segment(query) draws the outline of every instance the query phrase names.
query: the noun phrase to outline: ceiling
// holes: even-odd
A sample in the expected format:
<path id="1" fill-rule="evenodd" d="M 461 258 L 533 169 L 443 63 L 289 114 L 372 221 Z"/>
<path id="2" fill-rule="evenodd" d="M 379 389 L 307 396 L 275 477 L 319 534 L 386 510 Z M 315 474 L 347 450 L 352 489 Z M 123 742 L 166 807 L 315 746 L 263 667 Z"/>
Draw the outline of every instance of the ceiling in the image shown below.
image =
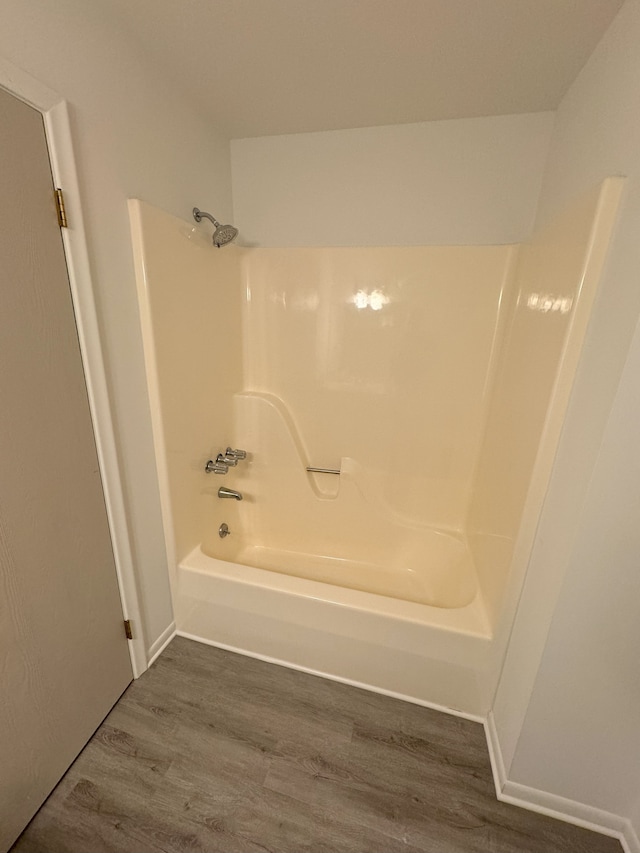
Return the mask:
<path id="1" fill-rule="evenodd" d="M 116 27 L 129 35 L 166 78 L 167 74 L 228 137 L 236 138 L 550 110 L 555 109 L 622 4 L 622 0 L 101 0 Z"/>

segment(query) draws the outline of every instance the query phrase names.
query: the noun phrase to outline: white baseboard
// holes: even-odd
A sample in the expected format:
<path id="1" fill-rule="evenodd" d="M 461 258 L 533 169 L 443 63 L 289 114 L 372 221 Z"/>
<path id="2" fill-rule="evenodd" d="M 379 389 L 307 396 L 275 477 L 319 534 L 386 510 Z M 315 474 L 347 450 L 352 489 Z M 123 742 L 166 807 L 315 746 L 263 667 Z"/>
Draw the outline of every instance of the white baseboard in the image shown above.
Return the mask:
<path id="1" fill-rule="evenodd" d="M 506 781 L 506 770 L 504 763 L 501 749 L 498 738 L 493 712 L 489 711 L 484 723 L 485 734 L 488 748 L 493 779 L 497 797 L 499 800 Z"/>
<path id="2" fill-rule="evenodd" d="M 148 661 L 148 668 L 152 665 L 176 634 L 176 626 L 175 621 L 172 621 L 150 647 L 147 653 Z"/>
<path id="3" fill-rule="evenodd" d="M 640 841 L 630 821 L 612 813 L 541 790 L 508 780 L 493 715 L 490 711 L 484 723 L 496 791 L 498 800 L 558 819 L 612 837 L 618 838 L 626 853 L 640 853 Z"/>

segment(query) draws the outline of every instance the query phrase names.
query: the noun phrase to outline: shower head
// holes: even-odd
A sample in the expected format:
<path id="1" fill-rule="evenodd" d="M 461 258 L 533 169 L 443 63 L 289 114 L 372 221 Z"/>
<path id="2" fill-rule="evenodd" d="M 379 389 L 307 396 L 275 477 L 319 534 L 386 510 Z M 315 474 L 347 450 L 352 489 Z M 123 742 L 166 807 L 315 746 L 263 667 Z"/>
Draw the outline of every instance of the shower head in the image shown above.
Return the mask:
<path id="1" fill-rule="evenodd" d="M 232 225 L 222 225 L 210 214 L 200 210 L 197 207 L 193 209 L 193 216 L 196 222 L 200 223 L 203 218 L 209 219 L 214 224 L 215 228 L 212 237 L 213 244 L 218 248 L 226 245 L 234 240 L 239 231 Z"/>

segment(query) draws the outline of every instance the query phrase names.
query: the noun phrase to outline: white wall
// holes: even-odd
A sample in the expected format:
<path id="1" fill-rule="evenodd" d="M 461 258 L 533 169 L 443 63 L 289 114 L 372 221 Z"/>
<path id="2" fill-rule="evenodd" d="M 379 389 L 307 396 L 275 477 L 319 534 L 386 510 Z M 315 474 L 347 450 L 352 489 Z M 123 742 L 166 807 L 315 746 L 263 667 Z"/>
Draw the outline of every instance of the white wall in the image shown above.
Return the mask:
<path id="1" fill-rule="evenodd" d="M 640 640 L 640 444 L 637 433 L 640 420 L 640 332 L 635 339 L 611 413 L 582 512 L 577 535 L 513 761 L 511 776 L 513 780 L 555 792 L 627 816 L 640 792 L 640 673 L 638 667 Z M 551 764 L 551 755 L 561 757 Z"/>
<path id="2" fill-rule="evenodd" d="M 609 174 L 627 174 L 628 180 L 601 289 L 594 308 L 509 649 L 494 706 L 495 723 L 509 779 L 627 818 L 638 815 L 637 803 L 640 796 L 640 691 L 637 663 L 640 640 L 640 538 L 638 534 L 640 459 L 638 454 L 640 331 L 634 333 L 640 309 L 640 60 L 640 1 L 628 0 L 560 106 L 541 195 L 541 222 Z"/>
<path id="3" fill-rule="evenodd" d="M 405 125 L 234 140 L 231 145 L 235 220 L 245 244 L 276 247 L 503 244 L 522 241 L 531 234 L 554 114 L 545 113 L 433 122 Z"/>
<path id="4" fill-rule="evenodd" d="M 37 0 L 0 0 L 0 57 L 21 68 L 69 101 L 100 321 L 102 325 L 136 563 L 141 588 L 147 641 L 151 645 L 172 620 L 136 295 L 126 199 L 137 196 L 187 219 L 194 204 L 212 211 L 224 220 L 231 212 L 229 147 L 157 70 L 146 63 L 135 46 L 112 22 L 101 18 L 96 4 L 73 0 L 44 3 Z"/>

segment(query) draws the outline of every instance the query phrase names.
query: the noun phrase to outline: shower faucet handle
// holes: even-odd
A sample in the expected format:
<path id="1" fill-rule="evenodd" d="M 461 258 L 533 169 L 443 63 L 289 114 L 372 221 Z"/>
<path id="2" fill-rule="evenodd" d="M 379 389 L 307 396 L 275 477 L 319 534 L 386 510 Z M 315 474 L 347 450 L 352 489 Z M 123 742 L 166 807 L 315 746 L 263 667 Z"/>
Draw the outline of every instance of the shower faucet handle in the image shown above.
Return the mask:
<path id="1" fill-rule="evenodd" d="M 228 455 L 225 451 L 225 454 L 219 453 L 216 458 L 216 463 L 223 465 L 231 466 L 235 467 L 238 461 L 235 457 Z"/>
<path id="2" fill-rule="evenodd" d="M 211 459 L 207 461 L 205 468 L 205 472 L 208 473 L 224 474 L 228 473 L 228 464 L 219 462 L 217 457 L 215 461 Z"/>
<path id="3" fill-rule="evenodd" d="M 225 457 L 234 459 L 237 461 L 246 459 L 247 453 L 245 450 L 237 449 L 232 449 L 231 447 L 227 447 L 225 451 Z"/>

